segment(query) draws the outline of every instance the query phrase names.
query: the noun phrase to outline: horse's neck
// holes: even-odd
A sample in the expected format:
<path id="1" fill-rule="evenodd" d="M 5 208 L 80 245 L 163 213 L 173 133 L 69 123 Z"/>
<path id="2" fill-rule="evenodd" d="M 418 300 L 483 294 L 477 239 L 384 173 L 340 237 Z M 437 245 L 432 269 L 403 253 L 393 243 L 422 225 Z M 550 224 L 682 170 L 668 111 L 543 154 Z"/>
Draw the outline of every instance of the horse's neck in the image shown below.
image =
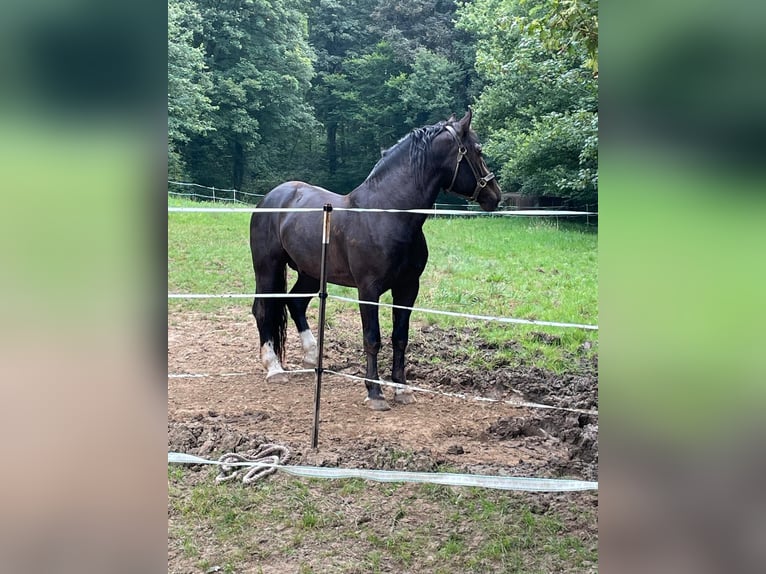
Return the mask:
<path id="1" fill-rule="evenodd" d="M 349 194 L 350 201 L 359 207 L 390 209 L 424 209 L 432 207 L 441 188 L 441 178 L 439 173 L 433 170 L 431 174 L 424 174 L 421 178 L 414 172 L 414 168 L 407 160 L 396 164 L 387 165 L 377 173 L 373 172 L 362 184 Z"/>
<path id="2" fill-rule="evenodd" d="M 440 190 L 439 180 L 425 181 L 423 187 L 417 189 L 414 183 L 407 184 L 407 193 L 402 189 L 400 181 L 382 179 L 371 182 L 366 181 L 349 194 L 349 199 L 355 206 L 363 208 L 388 209 L 426 209 L 432 207 Z"/>

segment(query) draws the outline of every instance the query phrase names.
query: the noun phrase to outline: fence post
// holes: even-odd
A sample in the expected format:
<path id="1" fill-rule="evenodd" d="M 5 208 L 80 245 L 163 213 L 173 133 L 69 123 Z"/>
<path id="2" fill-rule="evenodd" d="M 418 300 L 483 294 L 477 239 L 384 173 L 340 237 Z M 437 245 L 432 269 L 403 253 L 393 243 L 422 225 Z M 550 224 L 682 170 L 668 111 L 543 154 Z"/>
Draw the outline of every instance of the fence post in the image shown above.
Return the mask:
<path id="1" fill-rule="evenodd" d="M 216 202 L 215 188 L 213 185 L 212 189 L 213 201 Z"/>
<path id="2" fill-rule="evenodd" d="M 237 202 L 236 197 L 236 189 L 233 189 L 233 202 L 235 203 Z"/>
<path id="3" fill-rule="evenodd" d="M 323 371 L 323 356 L 325 321 L 325 311 L 327 296 L 327 253 L 329 246 L 332 205 L 326 203 L 323 208 L 323 225 L 320 270 L 320 280 L 318 330 L 318 350 L 317 365 L 315 370 L 316 374 L 316 378 L 314 402 L 314 413 L 312 433 L 312 448 L 317 448 L 318 443 L 319 417 L 321 390 L 321 383 Z"/>

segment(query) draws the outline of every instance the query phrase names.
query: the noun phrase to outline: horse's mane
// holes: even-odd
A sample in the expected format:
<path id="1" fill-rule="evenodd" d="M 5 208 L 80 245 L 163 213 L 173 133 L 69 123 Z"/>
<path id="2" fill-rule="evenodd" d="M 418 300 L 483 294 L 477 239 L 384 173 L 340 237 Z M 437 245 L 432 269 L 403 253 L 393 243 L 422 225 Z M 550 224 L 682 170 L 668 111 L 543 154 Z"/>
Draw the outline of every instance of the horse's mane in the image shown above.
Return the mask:
<path id="1" fill-rule="evenodd" d="M 424 172 L 426 159 L 430 151 L 432 141 L 443 129 L 446 122 L 440 122 L 436 124 L 414 129 L 389 148 L 382 152 L 382 157 L 375 165 L 365 181 L 377 179 L 392 164 L 398 162 L 401 152 L 407 151 L 407 158 L 415 176 L 418 186 L 422 185 L 422 179 Z"/>

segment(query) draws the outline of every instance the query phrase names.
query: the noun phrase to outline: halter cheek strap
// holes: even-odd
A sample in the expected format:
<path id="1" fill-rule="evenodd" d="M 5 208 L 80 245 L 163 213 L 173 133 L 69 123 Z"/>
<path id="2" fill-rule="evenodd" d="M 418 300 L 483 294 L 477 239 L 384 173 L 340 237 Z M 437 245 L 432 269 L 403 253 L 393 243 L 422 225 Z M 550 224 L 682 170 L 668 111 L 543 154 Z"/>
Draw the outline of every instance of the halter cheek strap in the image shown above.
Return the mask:
<path id="1" fill-rule="evenodd" d="M 467 150 L 458 137 L 456 132 L 453 127 L 449 125 L 445 125 L 445 129 L 450 133 L 458 145 L 458 153 L 456 165 L 451 182 L 445 191 L 448 193 L 454 193 L 463 197 L 462 194 L 458 194 L 452 189 L 456 180 L 461 161 L 465 158 L 476 180 L 476 187 L 469 201 L 475 201 L 480 193 L 488 184 L 495 177 L 493 173 L 489 172 L 483 176 L 479 176 L 479 171 L 467 156 L 466 158 Z"/>

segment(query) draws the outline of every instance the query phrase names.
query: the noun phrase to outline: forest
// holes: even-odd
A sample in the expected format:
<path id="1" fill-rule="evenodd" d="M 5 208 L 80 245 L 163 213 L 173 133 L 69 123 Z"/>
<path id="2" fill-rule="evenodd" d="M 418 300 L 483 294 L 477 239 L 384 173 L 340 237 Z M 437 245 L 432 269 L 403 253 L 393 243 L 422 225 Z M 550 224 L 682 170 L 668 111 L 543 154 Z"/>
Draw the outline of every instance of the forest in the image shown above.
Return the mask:
<path id="1" fill-rule="evenodd" d="M 362 182 L 385 149 L 415 128 L 445 120 L 453 113 L 461 116 L 470 105 L 488 165 L 497 174 L 502 191 L 550 199 L 550 205 L 597 210 L 598 195 L 598 0 L 408 0 L 168 0 L 168 179 L 262 195 L 285 180 L 299 179 L 345 194 Z M 445 196 L 436 201 L 455 202 Z"/>

